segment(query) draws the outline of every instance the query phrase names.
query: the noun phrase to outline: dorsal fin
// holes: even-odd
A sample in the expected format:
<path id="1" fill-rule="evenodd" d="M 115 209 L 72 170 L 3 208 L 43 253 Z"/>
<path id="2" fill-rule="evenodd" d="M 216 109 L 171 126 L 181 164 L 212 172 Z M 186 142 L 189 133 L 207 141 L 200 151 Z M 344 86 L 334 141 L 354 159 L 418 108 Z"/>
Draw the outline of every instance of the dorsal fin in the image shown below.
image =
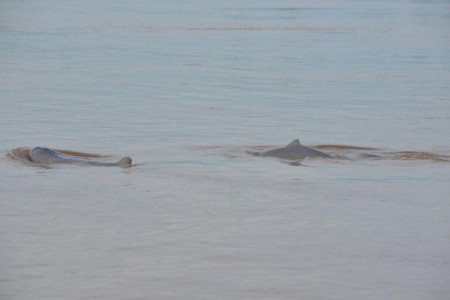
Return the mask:
<path id="1" fill-rule="evenodd" d="M 301 145 L 299 139 L 297 139 L 293 140 L 289 145 L 288 143 L 287 147 L 299 147 Z"/>

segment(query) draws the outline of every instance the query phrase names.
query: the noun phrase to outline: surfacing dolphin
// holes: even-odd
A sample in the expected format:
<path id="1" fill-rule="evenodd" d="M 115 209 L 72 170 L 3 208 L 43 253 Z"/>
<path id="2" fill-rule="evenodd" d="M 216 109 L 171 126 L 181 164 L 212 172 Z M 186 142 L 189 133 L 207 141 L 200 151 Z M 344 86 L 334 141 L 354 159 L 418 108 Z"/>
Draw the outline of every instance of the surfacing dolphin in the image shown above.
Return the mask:
<path id="1" fill-rule="evenodd" d="M 106 162 L 95 160 L 91 158 L 84 157 L 65 154 L 48 148 L 40 147 L 36 147 L 29 150 L 29 157 L 32 162 L 39 164 L 76 164 L 80 165 L 103 166 L 111 166 L 130 167 L 132 160 L 130 157 L 125 157 L 121 159 L 117 162 Z"/>
<path id="2" fill-rule="evenodd" d="M 261 152 L 247 152 L 256 156 L 269 157 L 273 157 L 290 160 L 300 160 L 309 157 L 314 157 L 331 158 L 331 156 L 327 154 L 309 147 L 302 145 L 298 139 L 294 139 L 291 143 L 284 147 L 270 150 Z"/>

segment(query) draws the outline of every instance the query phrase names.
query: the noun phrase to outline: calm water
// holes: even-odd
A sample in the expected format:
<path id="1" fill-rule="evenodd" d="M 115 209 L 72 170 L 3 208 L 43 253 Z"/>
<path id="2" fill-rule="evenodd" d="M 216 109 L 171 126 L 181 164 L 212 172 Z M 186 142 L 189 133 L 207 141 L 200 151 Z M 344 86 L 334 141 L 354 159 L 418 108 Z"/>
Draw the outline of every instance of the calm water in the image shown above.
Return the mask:
<path id="1" fill-rule="evenodd" d="M 450 155 L 450 1 L 286 1 L 121 1 L 24 1 L 1 1 L 0 6 L 0 242 L 0 299 L 415 299 L 450 299 L 450 163 L 427 160 L 308 160 L 296 168 L 273 159 L 252 158 L 244 152 L 257 145 L 279 146 L 299 137 L 304 144 L 337 144 L 379 147 L 389 151 L 425 151 Z M 31 167 L 5 157 L 12 148 L 42 146 L 132 157 L 137 166 L 127 169 L 71 166 Z"/>

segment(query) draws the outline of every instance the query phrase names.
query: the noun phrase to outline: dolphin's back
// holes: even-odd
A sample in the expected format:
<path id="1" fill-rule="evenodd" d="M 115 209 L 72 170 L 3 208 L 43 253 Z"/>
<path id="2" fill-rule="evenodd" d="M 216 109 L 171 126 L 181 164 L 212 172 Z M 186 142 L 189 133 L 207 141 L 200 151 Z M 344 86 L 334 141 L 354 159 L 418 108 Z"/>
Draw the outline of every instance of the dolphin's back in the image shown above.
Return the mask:
<path id="1" fill-rule="evenodd" d="M 331 158 L 328 154 L 322 152 L 306 146 L 301 145 L 298 139 L 296 139 L 286 146 L 282 148 L 273 149 L 263 152 L 258 153 L 259 156 L 274 157 L 291 160 L 299 160 L 303 159 L 307 157 L 318 157 Z"/>
<path id="2" fill-rule="evenodd" d="M 52 163 L 61 161 L 60 153 L 54 150 L 48 148 L 40 147 L 34 147 L 36 148 L 32 148 L 29 152 L 29 156 L 32 162 L 39 163 Z"/>
<path id="3" fill-rule="evenodd" d="M 270 150 L 260 153 L 260 156 L 269 157 L 275 157 L 285 159 L 303 159 L 307 156 L 306 155 L 301 149 L 296 149 L 278 148 L 280 149 L 276 149 Z"/>
<path id="4" fill-rule="evenodd" d="M 317 157 L 330 158 L 331 156 L 325 153 L 314 149 L 309 147 L 303 146 L 306 157 Z"/>

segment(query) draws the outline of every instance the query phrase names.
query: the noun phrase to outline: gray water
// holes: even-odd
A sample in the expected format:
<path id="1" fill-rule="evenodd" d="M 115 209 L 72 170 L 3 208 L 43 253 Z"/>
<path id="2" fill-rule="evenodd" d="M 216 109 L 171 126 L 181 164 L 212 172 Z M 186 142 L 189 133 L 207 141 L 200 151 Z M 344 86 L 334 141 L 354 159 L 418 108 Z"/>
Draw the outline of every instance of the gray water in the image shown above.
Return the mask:
<path id="1" fill-rule="evenodd" d="M 298 137 L 305 145 L 330 144 L 377 147 L 387 151 L 420 151 L 450 155 L 450 1 L 288 1 L 74 1 L 1 1 L 0 6 L 0 247 L 0 299 L 410 299 L 450 299 L 450 163 L 428 159 L 307 159 L 296 167 L 274 159 L 249 156 L 246 151 L 260 146 L 279 147 Z M 61 165 L 49 167 L 31 166 L 6 156 L 12 148 L 37 146 L 132 157 L 135 164 L 132 168 L 109 168 Z"/>

